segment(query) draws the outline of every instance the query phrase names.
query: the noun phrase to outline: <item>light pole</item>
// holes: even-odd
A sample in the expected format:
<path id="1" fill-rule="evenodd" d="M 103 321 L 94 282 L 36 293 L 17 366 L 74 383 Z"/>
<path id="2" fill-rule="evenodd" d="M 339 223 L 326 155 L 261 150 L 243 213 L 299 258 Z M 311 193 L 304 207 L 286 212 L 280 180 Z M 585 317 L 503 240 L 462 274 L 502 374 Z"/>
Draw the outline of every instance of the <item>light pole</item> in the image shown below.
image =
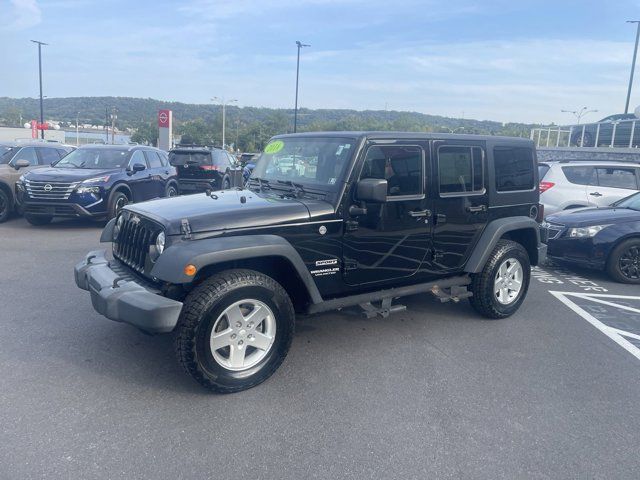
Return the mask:
<path id="1" fill-rule="evenodd" d="M 580 121 L 582 117 L 590 113 L 594 113 L 599 111 L 596 109 L 588 110 L 588 107 L 585 106 L 578 110 L 571 111 L 569 110 L 561 110 L 562 113 L 569 113 L 573 114 L 576 118 L 577 120 L 577 124 L 580 124 Z"/>
<path id="2" fill-rule="evenodd" d="M 41 49 L 42 45 L 49 45 L 43 42 L 35 40 L 30 41 L 38 45 L 38 50 L 39 72 L 39 80 L 40 102 L 40 120 L 41 134 L 41 138 L 44 139 L 44 129 L 42 128 L 44 123 L 43 104 L 43 97 L 42 74 Z"/>
<path id="3" fill-rule="evenodd" d="M 226 113 L 226 105 L 238 101 L 237 99 L 233 99 L 226 101 L 224 97 L 220 98 L 221 97 L 214 97 L 210 100 L 212 101 L 221 103 L 222 107 L 222 148 L 225 149 L 225 133 Z"/>
<path id="4" fill-rule="evenodd" d="M 76 145 L 79 146 L 79 112 L 77 112 L 76 121 Z"/>
<path id="5" fill-rule="evenodd" d="M 297 131 L 297 122 L 298 100 L 299 73 L 300 53 L 301 48 L 306 47 L 312 46 L 308 44 L 303 44 L 299 41 L 296 41 L 297 49 L 297 56 L 296 79 L 296 88 L 295 97 L 294 120 L 294 133 L 298 132 Z"/>
<path id="6" fill-rule="evenodd" d="M 115 125 L 117 117 L 117 110 L 115 106 L 113 108 L 112 106 L 111 121 L 112 135 L 111 140 L 111 144 L 114 144 L 115 136 Z"/>
<path id="7" fill-rule="evenodd" d="M 635 43 L 634 52 L 633 56 L 629 82 L 627 95 L 626 100 L 624 113 L 627 114 L 629 106 L 630 98 L 631 93 L 635 67 L 638 48 L 639 41 L 640 37 L 640 21 L 636 20 L 631 21 L 627 21 L 627 23 L 633 23 L 637 24 L 637 29 Z"/>

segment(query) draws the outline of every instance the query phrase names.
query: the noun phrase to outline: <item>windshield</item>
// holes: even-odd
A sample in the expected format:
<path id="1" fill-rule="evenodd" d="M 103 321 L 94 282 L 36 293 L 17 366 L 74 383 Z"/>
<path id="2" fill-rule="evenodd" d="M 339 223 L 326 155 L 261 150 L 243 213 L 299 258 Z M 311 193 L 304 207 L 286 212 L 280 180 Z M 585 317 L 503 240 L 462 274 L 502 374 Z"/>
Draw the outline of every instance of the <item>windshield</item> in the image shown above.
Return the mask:
<path id="1" fill-rule="evenodd" d="M 634 210 L 640 211 L 640 193 L 636 193 L 612 204 L 613 207 L 624 208 L 628 208 Z"/>
<path id="2" fill-rule="evenodd" d="M 343 172 L 353 154 L 356 142 L 355 138 L 303 137 L 292 137 L 272 140 L 266 147 L 249 179 L 258 179 L 268 181 L 270 186 L 277 186 L 278 182 L 290 182 L 302 184 L 310 188 L 318 188 L 324 190 L 335 189 L 339 181 L 343 176 Z"/>
<path id="3" fill-rule="evenodd" d="M 79 149 L 72 152 L 67 155 L 55 164 L 55 168 L 73 168 L 96 169 L 123 168 L 127 165 L 129 157 L 129 152 L 125 150 L 109 149 L 100 149 L 94 148 L 92 149 Z"/>
<path id="4" fill-rule="evenodd" d="M 19 149 L 19 148 L 16 147 L 0 146 L 0 164 L 8 164 Z"/>

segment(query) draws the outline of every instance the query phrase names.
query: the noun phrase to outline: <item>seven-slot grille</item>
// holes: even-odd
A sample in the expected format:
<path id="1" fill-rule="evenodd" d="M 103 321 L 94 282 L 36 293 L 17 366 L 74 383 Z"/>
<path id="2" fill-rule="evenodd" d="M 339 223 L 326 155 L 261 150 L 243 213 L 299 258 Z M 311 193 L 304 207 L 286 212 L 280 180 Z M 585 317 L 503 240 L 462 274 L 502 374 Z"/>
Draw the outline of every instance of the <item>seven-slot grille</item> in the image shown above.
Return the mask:
<path id="1" fill-rule="evenodd" d="M 53 200 L 67 200 L 79 183 L 71 183 L 25 180 L 25 186 L 28 196 L 34 199 Z"/>
<path id="2" fill-rule="evenodd" d="M 144 273 L 146 259 L 149 251 L 149 247 L 155 240 L 160 228 L 148 222 L 143 221 L 140 217 L 131 214 L 129 215 L 125 214 L 124 220 L 117 237 L 113 244 L 113 253 L 116 258 L 138 272 Z"/>

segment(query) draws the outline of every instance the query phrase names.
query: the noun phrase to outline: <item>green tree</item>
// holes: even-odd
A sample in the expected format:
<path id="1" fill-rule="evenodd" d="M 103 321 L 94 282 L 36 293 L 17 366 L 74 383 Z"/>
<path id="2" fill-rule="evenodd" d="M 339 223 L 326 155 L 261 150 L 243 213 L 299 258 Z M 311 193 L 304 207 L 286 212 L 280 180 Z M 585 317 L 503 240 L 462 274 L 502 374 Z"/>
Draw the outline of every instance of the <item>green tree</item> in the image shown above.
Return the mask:
<path id="1" fill-rule="evenodd" d="M 151 145 L 156 146 L 157 144 L 159 132 L 158 133 L 158 128 L 154 122 L 142 122 L 135 126 L 135 131 L 131 137 L 131 141 L 137 143 Z"/>

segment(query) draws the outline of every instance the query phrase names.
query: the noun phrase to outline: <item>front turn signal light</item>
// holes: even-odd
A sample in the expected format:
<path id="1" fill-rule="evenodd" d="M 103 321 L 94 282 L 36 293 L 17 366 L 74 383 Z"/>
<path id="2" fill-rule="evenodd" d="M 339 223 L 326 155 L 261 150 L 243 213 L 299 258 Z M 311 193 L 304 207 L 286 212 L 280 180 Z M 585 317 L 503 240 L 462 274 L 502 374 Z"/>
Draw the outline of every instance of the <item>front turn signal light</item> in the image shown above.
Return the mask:
<path id="1" fill-rule="evenodd" d="M 184 271 L 185 275 L 189 276 L 193 276 L 196 274 L 197 270 L 196 266 L 192 264 L 189 264 L 184 267 Z"/>

